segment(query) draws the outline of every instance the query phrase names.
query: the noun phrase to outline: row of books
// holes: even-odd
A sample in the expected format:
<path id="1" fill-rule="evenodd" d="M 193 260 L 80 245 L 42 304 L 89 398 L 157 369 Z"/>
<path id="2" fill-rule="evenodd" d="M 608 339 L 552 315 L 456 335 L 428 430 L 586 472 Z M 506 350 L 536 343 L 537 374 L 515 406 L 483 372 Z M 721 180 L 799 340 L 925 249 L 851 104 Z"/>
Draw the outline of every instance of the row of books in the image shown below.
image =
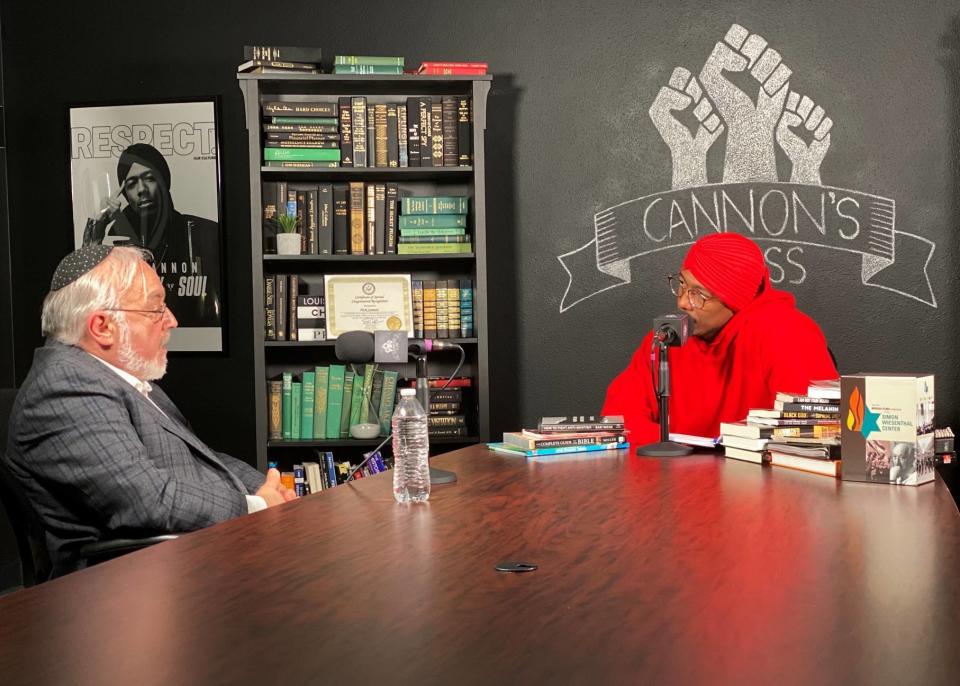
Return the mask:
<path id="1" fill-rule="evenodd" d="M 765 463 L 839 478 L 841 466 L 839 382 L 831 380 L 810 383 L 806 395 L 777 392 L 773 408 L 750 409 L 744 421 L 721 423 L 721 441 L 726 457 L 761 464 Z"/>
<path id="2" fill-rule="evenodd" d="M 521 455 L 529 458 L 581 452 L 592 452 L 616 450 L 628 447 L 629 443 L 625 437 L 623 416 L 576 416 L 572 417 L 542 417 L 536 429 L 523 429 L 518 432 L 504 432 L 502 442 L 488 444 L 489 449 L 506 454 Z"/>
<path id="3" fill-rule="evenodd" d="M 264 165 L 286 168 L 351 167 L 403 168 L 410 167 L 470 167 L 473 163 L 472 140 L 473 113 L 471 96 L 412 96 L 401 102 L 380 103 L 368 102 L 367 96 L 342 96 L 335 101 L 270 101 L 262 103 Z"/>
<path id="4" fill-rule="evenodd" d="M 427 254 L 472 253 L 473 247 L 467 230 L 469 203 L 468 196 L 402 196 L 402 190 L 397 183 L 298 183 L 283 181 L 262 182 L 262 211 L 265 255 L 277 253 L 275 236 L 278 231 L 278 217 L 282 215 L 295 216 L 301 237 L 300 253 L 309 255 L 354 254 Z"/>
<path id="5" fill-rule="evenodd" d="M 399 379 L 398 371 L 382 369 L 374 363 L 356 367 L 333 364 L 299 372 L 283 371 L 280 379 L 269 380 L 269 440 L 297 441 L 336 440 L 351 438 L 350 427 L 362 423 L 380 423 L 380 437 L 389 435 L 391 418 L 397 399 L 397 385 L 409 385 L 409 381 Z M 467 424 L 463 401 L 463 391 L 470 386 L 465 383 L 456 387 L 430 388 L 429 436 L 467 436 Z"/>
<path id="6" fill-rule="evenodd" d="M 292 471 L 281 471 L 281 482 L 299 497 L 305 496 L 335 487 L 344 481 L 353 469 L 349 461 L 336 462 L 332 451 L 318 451 L 316 453 L 319 461 L 308 461 L 292 464 Z M 364 467 L 356 471 L 353 478 L 357 479 L 387 471 L 392 467 L 377 451 Z M 278 469 L 278 463 L 274 462 L 267 466 Z"/>
<path id="7" fill-rule="evenodd" d="M 344 74 L 397 74 L 412 73 L 430 75 L 481 75 L 487 73 L 488 66 L 487 62 L 442 62 L 430 61 L 422 62 L 416 71 L 404 70 L 404 57 L 382 56 L 335 55 L 331 73 Z M 263 45 L 259 46 L 243 46 L 243 61 L 237 68 L 237 72 L 258 73 L 322 73 L 322 50 L 318 47 L 272 46 Z"/>
<path id="8" fill-rule="evenodd" d="M 269 425 L 269 440 L 313 440 L 350 438 L 350 426 L 360 423 L 380 423 L 380 435 L 386 436 L 390 429 L 390 422 L 397 395 L 398 372 L 394 370 L 382 370 L 373 364 L 362 365 L 362 373 L 339 363 L 300 372 L 284 371 L 279 378 L 268 381 Z"/>
<path id="9" fill-rule="evenodd" d="M 273 274 L 264 277 L 264 305 L 265 341 L 314 341 L 327 340 L 325 281 L 324 276 L 315 274 Z M 414 278 L 411 282 L 411 291 L 414 337 L 432 339 L 469 338 L 474 336 L 474 292 L 472 279 L 420 280 Z"/>

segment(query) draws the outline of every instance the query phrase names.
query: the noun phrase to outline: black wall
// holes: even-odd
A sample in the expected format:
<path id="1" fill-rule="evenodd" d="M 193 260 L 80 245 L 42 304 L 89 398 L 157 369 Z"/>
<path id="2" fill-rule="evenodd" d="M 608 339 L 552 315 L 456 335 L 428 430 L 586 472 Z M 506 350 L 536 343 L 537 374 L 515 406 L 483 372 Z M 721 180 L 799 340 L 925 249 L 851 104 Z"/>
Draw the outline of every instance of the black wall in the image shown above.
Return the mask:
<path id="1" fill-rule="evenodd" d="M 39 338 L 38 310 L 55 263 L 72 247 L 68 175 L 66 108 L 69 103 L 217 95 L 222 98 L 222 169 L 229 298 L 227 354 L 219 357 L 175 356 L 164 384 L 198 429 L 216 447 L 250 458 L 253 429 L 247 171 L 241 97 L 233 74 L 243 43 L 319 44 L 327 54 L 401 54 L 414 66 L 424 59 L 487 59 L 496 77 L 489 107 L 488 185 L 495 432 L 532 423 L 538 415 L 598 411 L 607 382 L 623 367 L 654 316 L 674 308 L 663 277 L 677 268 L 684 251 L 678 247 L 632 261 L 632 283 L 600 293 L 560 313 L 568 278 L 557 257 L 592 240 L 594 213 L 632 199 L 671 188 L 671 158 L 647 112 L 676 65 L 696 72 L 733 22 L 765 37 L 793 70 L 791 85 L 814 98 L 835 122 L 830 149 L 821 168 L 823 184 L 894 199 L 897 228 L 936 243 L 927 270 L 937 307 L 885 289 L 862 285 L 860 255 L 807 246 L 797 258 L 807 272 L 803 283 L 790 284 L 801 272 L 776 256 L 801 307 L 820 322 L 844 370 L 936 371 L 939 421 L 957 425 L 956 398 L 957 245 L 954 234 L 960 224 L 958 142 L 960 21 L 956 2 L 640 2 L 587 4 L 571 2 L 249 2 L 172 2 L 135 8 L 125 3 L 87 3 L 52 12 L 41 3 L 6 3 L 2 9 L 13 267 L 16 378 L 22 381 Z M 898 261 L 880 282 L 895 289 L 923 278 L 923 259 L 899 254 Z M 721 145 L 708 157 L 710 181 L 719 181 Z"/>

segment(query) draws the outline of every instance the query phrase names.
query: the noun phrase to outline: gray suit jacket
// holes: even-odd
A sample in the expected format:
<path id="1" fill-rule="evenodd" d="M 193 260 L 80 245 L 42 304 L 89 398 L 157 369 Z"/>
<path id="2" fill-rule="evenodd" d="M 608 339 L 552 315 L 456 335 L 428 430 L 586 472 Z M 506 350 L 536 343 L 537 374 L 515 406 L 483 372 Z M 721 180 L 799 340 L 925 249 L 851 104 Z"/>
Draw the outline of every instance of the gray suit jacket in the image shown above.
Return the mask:
<path id="1" fill-rule="evenodd" d="M 255 493 L 265 477 L 244 462 L 210 449 L 194 434 L 173 402 L 155 384 L 150 397 L 163 413 L 122 378 L 81 349 L 52 341 L 36 351 L 33 365 L 14 402 L 5 457 L 10 470 L 19 481 L 47 529 L 47 544 L 55 576 L 78 568 L 78 550 L 83 544 L 106 538 L 189 531 L 247 513 L 246 494 Z"/>

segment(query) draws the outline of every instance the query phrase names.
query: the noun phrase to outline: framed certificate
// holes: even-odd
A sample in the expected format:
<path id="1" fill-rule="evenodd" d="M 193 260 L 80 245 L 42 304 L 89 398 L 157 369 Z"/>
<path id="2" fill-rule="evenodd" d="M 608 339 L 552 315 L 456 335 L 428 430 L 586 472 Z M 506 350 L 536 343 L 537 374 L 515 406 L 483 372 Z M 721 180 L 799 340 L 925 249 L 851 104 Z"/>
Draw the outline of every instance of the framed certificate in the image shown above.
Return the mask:
<path id="1" fill-rule="evenodd" d="M 405 331 L 409 337 L 413 337 L 411 274 L 345 274 L 325 276 L 327 322 L 327 339 L 335 339 L 342 333 L 358 330 L 372 332 L 378 330 Z"/>

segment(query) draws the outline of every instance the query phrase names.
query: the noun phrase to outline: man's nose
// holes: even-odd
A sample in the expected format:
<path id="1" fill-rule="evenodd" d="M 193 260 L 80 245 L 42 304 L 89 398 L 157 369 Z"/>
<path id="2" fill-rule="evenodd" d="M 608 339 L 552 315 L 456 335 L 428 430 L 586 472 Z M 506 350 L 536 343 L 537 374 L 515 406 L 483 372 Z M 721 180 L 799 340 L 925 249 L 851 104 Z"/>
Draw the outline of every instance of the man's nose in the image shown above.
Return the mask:
<path id="1" fill-rule="evenodd" d="M 178 322 L 175 316 L 172 311 L 169 307 L 165 307 L 164 314 L 164 327 L 172 329 L 178 327 Z"/>

